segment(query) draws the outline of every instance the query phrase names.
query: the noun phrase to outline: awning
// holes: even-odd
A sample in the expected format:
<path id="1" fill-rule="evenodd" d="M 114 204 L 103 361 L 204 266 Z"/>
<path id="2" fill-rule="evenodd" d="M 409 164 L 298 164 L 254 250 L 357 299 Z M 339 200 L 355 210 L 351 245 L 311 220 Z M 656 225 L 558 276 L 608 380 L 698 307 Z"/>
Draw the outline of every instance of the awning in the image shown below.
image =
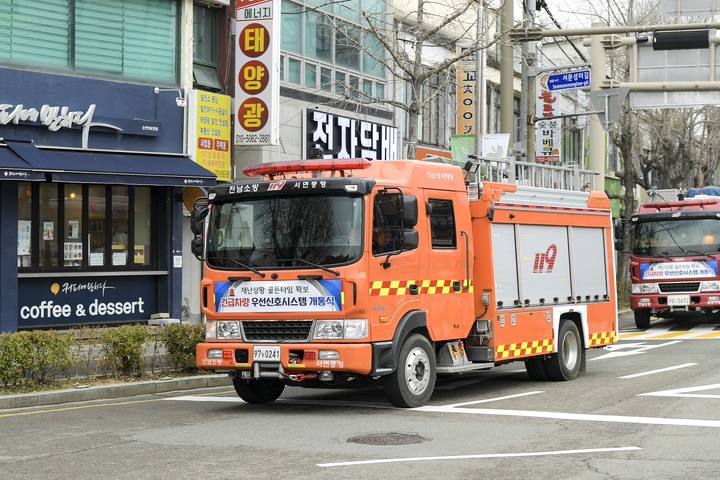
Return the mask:
<path id="1" fill-rule="evenodd" d="M 0 148 L 0 180 L 35 181 L 40 181 L 45 180 L 45 176 L 42 172 L 34 170 L 32 166 L 25 161 L 9 148 Z"/>
<path id="2" fill-rule="evenodd" d="M 52 181 L 86 183 L 136 185 L 174 186 L 180 187 L 197 186 L 211 186 L 216 184 L 216 175 L 186 157 L 181 156 L 115 153 L 48 149 L 39 149 L 33 143 L 5 140 L 10 150 L 35 171 L 49 174 Z"/>

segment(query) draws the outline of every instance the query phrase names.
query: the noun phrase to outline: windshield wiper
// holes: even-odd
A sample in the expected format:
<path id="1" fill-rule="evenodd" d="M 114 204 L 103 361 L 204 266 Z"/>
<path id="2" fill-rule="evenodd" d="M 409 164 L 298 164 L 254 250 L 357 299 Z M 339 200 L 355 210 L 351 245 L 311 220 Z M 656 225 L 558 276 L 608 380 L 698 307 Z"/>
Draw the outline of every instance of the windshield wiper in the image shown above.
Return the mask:
<path id="1" fill-rule="evenodd" d="M 208 259 L 218 260 L 216 261 L 228 260 L 235 264 L 248 270 L 256 274 L 262 278 L 263 278 L 267 275 L 259 270 L 230 257 L 222 257 L 212 256 Z"/>
<path id="2" fill-rule="evenodd" d="M 685 253 L 694 254 L 707 257 L 714 260 L 716 258 L 708 254 L 693 250 L 683 250 Z"/>
<path id="3" fill-rule="evenodd" d="M 340 272 L 331 269 L 326 267 L 301 258 L 293 258 L 289 259 L 276 259 L 277 262 L 282 262 L 287 261 L 291 262 L 296 261 L 301 262 L 306 264 L 323 270 L 336 276 L 340 276 Z"/>

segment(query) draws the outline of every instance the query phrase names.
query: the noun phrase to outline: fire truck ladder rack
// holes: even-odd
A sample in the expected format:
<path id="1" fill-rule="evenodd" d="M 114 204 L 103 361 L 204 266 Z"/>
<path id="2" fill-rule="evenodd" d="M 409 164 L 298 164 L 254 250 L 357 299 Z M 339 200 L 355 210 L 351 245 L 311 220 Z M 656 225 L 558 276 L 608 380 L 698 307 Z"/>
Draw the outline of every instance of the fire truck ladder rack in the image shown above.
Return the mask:
<path id="1" fill-rule="evenodd" d="M 478 166 L 474 169 L 476 177 L 471 181 L 490 181 L 508 183 L 516 183 L 520 185 L 569 190 L 587 191 L 596 189 L 595 176 L 600 174 L 591 170 L 582 169 L 577 164 L 561 166 L 518 161 L 511 157 L 500 158 L 480 157 L 474 157 L 473 162 Z"/>

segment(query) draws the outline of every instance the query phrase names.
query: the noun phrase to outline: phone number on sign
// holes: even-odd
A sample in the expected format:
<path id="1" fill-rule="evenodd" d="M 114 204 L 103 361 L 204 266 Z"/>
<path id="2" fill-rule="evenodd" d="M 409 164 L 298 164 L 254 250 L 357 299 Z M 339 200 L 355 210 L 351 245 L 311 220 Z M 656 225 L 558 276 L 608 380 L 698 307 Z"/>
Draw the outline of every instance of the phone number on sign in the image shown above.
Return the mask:
<path id="1" fill-rule="evenodd" d="M 246 135 L 235 135 L 235 144 L 252 143 L 270 143 L 270 134 L 248 134 Z"/>

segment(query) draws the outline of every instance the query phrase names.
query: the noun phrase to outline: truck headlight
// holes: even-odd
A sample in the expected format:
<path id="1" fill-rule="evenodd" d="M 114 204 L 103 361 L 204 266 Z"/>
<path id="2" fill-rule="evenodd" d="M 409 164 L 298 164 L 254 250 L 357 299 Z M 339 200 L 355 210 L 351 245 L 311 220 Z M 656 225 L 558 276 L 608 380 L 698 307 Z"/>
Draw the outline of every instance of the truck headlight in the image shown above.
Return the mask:
<path id="1" fill-rule="evenodd" d="M 632 286 L 632 294 L 652 294 L 659 293 L 657 283 L 633 283 Z"/>
<path id="2" fill-rule="evenodd" d="M 367 319 L 350 319 L 346 320 L 316 320 L 313 339 L 324 340 L 355 339 L 361 339 L 367 337 L 368 328 L 367 325 Z"/>
<path id="3" fill-rule="evenodd" d="M 216 321 L 216 339 L 241 339 L 240 326 L 239 321 Z"/>
<path id="4" fill-rule="evenodd" d="M 716 280 L 714 281 L 702 281 L 700 287 L 701 291 L 716 291 L 720 290 L 720 282 Z"/>

